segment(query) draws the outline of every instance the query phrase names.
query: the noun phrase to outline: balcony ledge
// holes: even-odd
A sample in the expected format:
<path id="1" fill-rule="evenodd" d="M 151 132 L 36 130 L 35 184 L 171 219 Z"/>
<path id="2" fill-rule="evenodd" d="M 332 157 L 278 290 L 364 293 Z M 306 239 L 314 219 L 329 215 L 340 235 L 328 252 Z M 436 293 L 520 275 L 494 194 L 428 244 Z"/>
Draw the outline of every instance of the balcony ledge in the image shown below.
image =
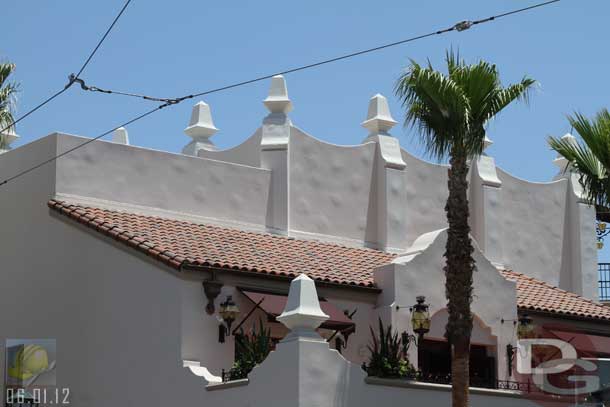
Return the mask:
<path id="1" fill-rule="evenodd" d="M 245 378 L 247 379 L 242 379 L 231 381 L 219 383 L 211 383 L 206 386 L 206 391 L 211 391 L 227 389 L 231 388 L 244 386 L 248 385 L 249 381 L 249 379 Z"/>
<path id="2" fill-rule="evenodd" d="M 420 382 L 408 380 L 380 378 L 376 377 L 368 377 L 364 379 L 367 384 L 409 388 L 413 388 L 422 390 L 451 391 L 451 385 Z M 470 394 L 475 394 L 493 396 L 504 397 L 523 398 L 525 394 L 519 391 L 491 389 L 471 387 L 470 390 Z"/>

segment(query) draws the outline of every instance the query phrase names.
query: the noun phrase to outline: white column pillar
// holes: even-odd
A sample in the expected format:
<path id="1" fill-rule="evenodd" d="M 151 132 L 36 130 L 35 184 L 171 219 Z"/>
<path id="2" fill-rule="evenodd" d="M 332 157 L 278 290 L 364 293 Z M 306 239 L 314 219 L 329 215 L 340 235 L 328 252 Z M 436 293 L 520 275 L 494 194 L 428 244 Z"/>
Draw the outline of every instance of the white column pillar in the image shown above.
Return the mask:
<path id="1" fill-rule="evenodd" d="M 490 261 L 498 268 L 506 268 L 503 252 L 501 230 L 501 225 L 498 219 L 500 208 L 499 202 L 502 183 L 498 177 L 494 159 L 484 153 L 473 162 L 470 189 L 471 225 L 472 232 L 481 250 Z M 494 143 L 486 136 L 484 142 L 484 150 Z"/>
<path id="2" fill-rule="evenodd" d="M 596 235 L 596 212 L 594 207 L 588 204 L 577 174 L 571 170 L 568 160 L 559 155 L 552 162 L 558 167 L 559 171 L 555 179 L 567 178 L 568 184 L 566 202 L 566 212 L 564 230 L 564 242 L 562 252 L 561 288 L 568 290 L 587 298 L 595 300 L 599 300 L 598 282 L 599 278 L 598 273 Z M 570 134 L 565 134 L 561 139 L 577 144 L 576 138 Z"/>
<path id="3" fill-rule="evenodd" d="M 406 218 L 407 214 L 406 179 L 406 165 L 402 158 L 399 141 L 388 132 L 397 122 L 392 118 L 387 99 L 378 93 L 370 99 L 367 118 L 362 124 L 370 133 L 363 142 L 373 142 L 377 143 L 375 165 L 375 175 L 376 179 L 375 186 L 372 190 L 370 199 L 374 201 L 376 208 L 377 245 L 382 249 L 399 251 L 406 249 Z"/>
<path id="4" fill-rule="evenodd" d="M 263 121 L 261 144 L 261 167 L 272 171 L 271 178 L 271 184 L 266 223 L 268 229 L 274 232 L 289 234 L 289 205 L 290 201 L 289 188 L 288 161 L 289 153 L 288 149 L 291 129 L 292 124 L 287 114 L 292 108 L 292 103 L 289 99 L 285 79 L 280 75 L 272 78 L 269 94 L 263 102 L 270 112 Z"/>

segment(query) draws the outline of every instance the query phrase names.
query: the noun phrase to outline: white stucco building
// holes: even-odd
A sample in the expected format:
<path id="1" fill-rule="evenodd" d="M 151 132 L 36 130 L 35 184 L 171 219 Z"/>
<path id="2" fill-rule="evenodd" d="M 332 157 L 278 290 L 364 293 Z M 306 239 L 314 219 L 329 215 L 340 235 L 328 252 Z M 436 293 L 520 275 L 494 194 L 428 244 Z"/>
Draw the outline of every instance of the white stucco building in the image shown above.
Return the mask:
<path id="1" fill-rule="evenodd" d="M 405 151 L 390 131 L 395 124 L 384 96 L 372 96 L 357 145 L 339 147 L 314 138 L 293 124 L 288 115 L 292 107 L 283 77 L 274 77 L 264 103 L 269 112 L 258 129 L 240 145 L 225 151 L 214 147 L 215 127 L 208 104 L 197 103 L 185 132 L 191 139 L 181 155 L 131 146 L 125 129 L 118 130 L 112 142 L 95 141 L 0 188 L 0 259 L 0 347 L 10 338 L 55 338 L 57 342 L 57 386 L 69 388 L 73 406 L 231 405 L 362 406 L 408 397 L 437 405 L 449 400 L 446 387 L 412 384 L 397 388 L 366 376 L 359 366 L 368 359 L 369 329 L 380 318 L 400 332 L 412 333 L 409 307 L 422 295 L 430 305 L 431 329 L 419 349 L 408 354 L 412 363 L 428 373 L 441 374 L 447 369 L 448 349 L 443 335 L 446 319 L 443 266 L 447 166 L 427 163 Z M 517 343 L 515 321 L 525 312 L 540 326 L 558 336 L 574 331 L 596 344 L 589 357 L 610 357 L 610 309 L 599 303 L 594 209 L 584 204 L 576 177 L 562 171 L 565 163 L 558 159 L 558 178 L 547 183 L 533 183 L 516 178 L 496 166 L 493 157 L 483 155 L 471 164 L 469 195 L 476 264 L 472 371 L 495 381 L 518 381 L 509 365 L 506 348 Z M 303 272 L 314 280 L 327 319 L 318 331 L 322 337 L 348 339 L 340 354 L 324 341 L 287 340 L 244 382 L 219 384 L 221 370 L 230 368 L 234 359 L 234 335 L 219 343 L 219 307 L 230 295 L 241 311 L 235 327 L 245 316 L 244 329 L 262 319 L 278 341 L 290 331 L 274 318 L 283 311 L 291 280 Z M 81 137 L 56 133 L 0 155 L 0 175 L 9 176 L 86 141 Z M 476 390 L 473 405 L 535 405 L 515 392 Z M 323 394 L 314 402 L 301 396 L 310 392 Z"/>

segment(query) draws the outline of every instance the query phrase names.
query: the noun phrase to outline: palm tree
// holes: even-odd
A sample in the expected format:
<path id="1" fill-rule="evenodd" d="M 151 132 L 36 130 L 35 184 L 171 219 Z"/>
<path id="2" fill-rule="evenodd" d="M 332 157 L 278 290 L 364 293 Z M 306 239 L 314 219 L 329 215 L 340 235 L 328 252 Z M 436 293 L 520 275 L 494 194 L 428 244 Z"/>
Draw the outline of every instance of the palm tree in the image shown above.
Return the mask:
<path id="1" fill-rule="evenodd" d="M 15 97 L 18 87 L 15 83 L 6 82 L 8 78 L 15 68 L 15 65 L 11 63 L 0 63 L 0 130 L 1 130 L 9 126 L 14 122 L 12 113 L 13 113 L 15 101 Z M 4 135 L 0 135 L 0 150 L 5 149 L 7 145 Z M 14 130 L 12 125 L 10 130 Z"/>
<path id="2" fill-rule="evenodd" d="M 449 158 L 448 185 L 449 194 L 445 209 L 449 226 L 445 255 L 446 294 L 449 317 L 445 335 L 452 347 L 452 406 L 457 407 L 466 407 L 468 403 L 470 342 L 473 320 L 471 311 L 473 275 L 476 265 L 472 256 L 473 247 L 469 234 L 469 208 L 467 196 L 469 160 L 481 154 L 483 149 L 487 123 L 512 102 L 518 99 L 527 100 L 529 92 L 535 83 L 533 79 L 525 77 L 518 83 L 506 87 L 502 86 L 496 66 L 484 61 L 468 66 L 452 50 L 446 53 L 447 74 L 434 70 L 430 63 L 423 67 L 414 61 L 396 82 L 395 91 L 406 111 L 405 125 L 412 125 L 417 127 L 422 137 L 423 144 L 428 153 L 439 160 Z"/>
<path id="3" fill-rule="evenodd" d="M 549 137 L 548 141 L 550 146 L 562 156 L 567 159 L 570 164 L 566 169 L 571 168 L 579 174 L 579 180 L 585 191 L 588 202 L 596 206 L 598 219 L 605 221 L 610 220 L 609 212 L 610 204 L 610 181 L 608 175 L 610 167 L 610 114 L 607 109 L 601 109 L 592 120 L 579 113 L 575 113 L 574 116 L 568 116 L 568 121 L 584 142 L 576 142 L 572 140 Z"/>

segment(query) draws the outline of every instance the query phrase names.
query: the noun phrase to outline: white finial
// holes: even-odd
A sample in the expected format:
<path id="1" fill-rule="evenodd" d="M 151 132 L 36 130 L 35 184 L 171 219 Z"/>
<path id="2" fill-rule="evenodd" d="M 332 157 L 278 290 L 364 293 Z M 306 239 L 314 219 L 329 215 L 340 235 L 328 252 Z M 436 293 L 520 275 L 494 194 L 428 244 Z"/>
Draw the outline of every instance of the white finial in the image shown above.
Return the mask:
<path id="1" fill-rule="evenodd" d="M 288 96 L 287 88 L 285 78 L 281 75 L 277 75 L 271 78 L 271 85 L 268 96 L 263 102 L 267 108 L 272 113 L 283 113 L 285 114 L 292 110 L 292 103 Z"/>
<path id="2" fill-rule="evenodd" d="M 569 164 L 568 160 L 560 154 L 558 154 L 556 158 L 553 160 L 553 164 L 557 166 L 559 168 L 560 172 L 562 172 L 566 171 L 567 167 Z M 561 141 L 562 140 L 566 141 L 575 145 L 577 145 L 577 141 L 575 137 L 568 133 L 561 137 Z"/>
<path id="3" fill-rule="evenodd" d="M 0 153 L 2 153 L 7 151 L 11 149 L 10 144 L 17 140 L 20 136 L 17 135 L 11 127 L 10 129 L 8 129 L 4 132 L 0 134 Z"/>
<path id="4" fill-rule="evenodd" d="M 483 144 L 484 144 L 483 151 L 487 150 L 493 143 L 493 142 L 486 134 L 484 139 Z"/>
<path id="5" fill-rule="evenodd" d="M 330 317 L 321 310 L 314 281 L 303 273 L 291 281 L 289 294 L 286 306 L 282 314 L 276 318 L 279 321 L 292 331 L 313 331 L 323 322 Z"/>
<path id="6" fill-rule="evenodd" d="M 377 94 L 370 99 L 368 110 L 367 119 L 361 124 L 364 128 L 368 129 L 371 135 L 378 134 L 387 134 L 388 131 L 398 123 L 393 118 L 390 111 L 387 98 L 380 94 Z"/>
<path id="7" fill-rule="evenodd" d="M 113 132 L 112 140 L 113 142 L 122 144 L 129 145 L 129 141 L 128 134 L 127 130 L 123 127 L 120 127 Z"/>
<path id="8" fill-rule="evenodd" d="M 200 100 L 193 108 L 189 125 L 184 131 L 184 133 L 193 139 L 183 150 L 183 154 L 193 155 L 197 156 L 197 151 L 201 149 L 210 150 L 216 150 L 216 146 L 208 139 L 218 131 L 213 122 L 209 105 Z"/>

